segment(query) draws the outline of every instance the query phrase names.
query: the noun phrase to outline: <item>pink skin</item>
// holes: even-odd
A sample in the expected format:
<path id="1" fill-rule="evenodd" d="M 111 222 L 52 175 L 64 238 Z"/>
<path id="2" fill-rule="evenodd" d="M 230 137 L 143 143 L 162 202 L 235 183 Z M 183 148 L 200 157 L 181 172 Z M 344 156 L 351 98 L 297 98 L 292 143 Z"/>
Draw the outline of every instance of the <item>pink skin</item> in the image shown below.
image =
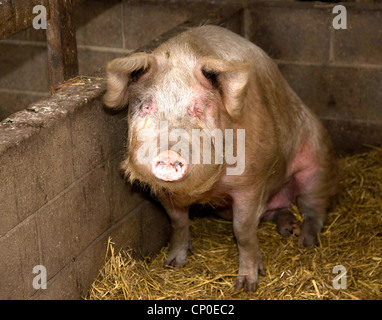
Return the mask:
<path id="1" fill-rule="evenodd" d="M 142 117 L 143 117 L 147 115 L 152 115 L 156 113 L 157 109 L 156 105 L 152 102 L 148 103 L 143 104 L 141 111 L 139 115 Z"/>
<path id="2" fill-rule="evenodd" d="M 200 120 L 204 120 L 204 117 L 203 110 L 197 103 L 193 104 L 189 107 L 188 112 L 190 116 L 198 118 Z"/>
<path id="3" fill-rule="evenodd" d="M 136 179 L 153 185 L 153 189 L 170 218 L 173 231 L 165 265 L 178 267 L 185 263 L 188 250 L 192 250 L 189 226 L 189 206 L 195 203 L 209 203 L 214 206 L 222 206 L 216 211 L 224 217 L 233 219 L 233 227 L 239 253 L 239 273 L 234 289 L 239 290 L 244 287 L 250 292 L 256 291 L 258 274 L 264 272 L 257 236 L 258 225 L 261 219 L 275 221 L 280 233 L 286 236 L 299 233 L 299 240 L 302 245 L 309 246 L 316 244 L 325 218 L 328 197 L 335 192 L 335 170 L 330 153 L 330 144 L 320 125 L 284 82 L 277 70 L 263 52 L 241 40 L 231 40 L 239 47 L 231 51 L 229 46 L 218 38 L 207 36 L 207 33 L 197 33 L 189 38 L 180 38 L 157 48 L 152 54 L 139 53 L 126 59 L 117 59 L 109 65 L 111 92 L 104 98 L 107 106 L 119 108 L 131 101 L 129 124 L 135 121 L 142 121 L 143 126 L 150 117 L 153 122 L 166 118 L 172 127 L 183 126 L 187 129 L 197 128 L 248 129 L 247 133 L 245 171 L 241 176 L 224 175 L 225 165 L 215 167 L 191 167 L 179 153 L 169 150 L 158 153 L 145 172 L 139 172 L 140 166 L 134 166 L 131 155 L 135 148 L 131 148 L 123 166 L 132 181 Z M 291 202 L 297 204 L 305 220 L 300 229 L 288 209 Z M 177 43 L 189 39 L 191 44 L 186 47 L 189 54 Z M 174 86 L 167 85 L 175 78 Z M 162 90 L 158 97 L 155 90 Z M 227 40 L 235 37 L 231 33 Z M 183 57 L 186 63 L 180 62 Z"/>
<path id="4" fill-rule="evenodd" d="M 186 160 L 178 153 L 172 150 L 166 150 L 158 154 L 153 160 L 151 164 L 151 170 L 154 175 L 159 179 L 166 181 L 177 181 L 184 177 L 187 172 L 188 168 L 188 164 Z"/>

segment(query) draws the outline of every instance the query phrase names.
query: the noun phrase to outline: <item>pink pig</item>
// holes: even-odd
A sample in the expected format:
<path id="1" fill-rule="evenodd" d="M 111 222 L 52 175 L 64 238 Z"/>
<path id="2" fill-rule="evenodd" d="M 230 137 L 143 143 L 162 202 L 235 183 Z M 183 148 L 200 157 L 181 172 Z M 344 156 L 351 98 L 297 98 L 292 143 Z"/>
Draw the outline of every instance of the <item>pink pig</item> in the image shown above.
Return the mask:
<path id="1" fill-rule="evenodd" d="M 129 107 L 127 153 L 122 168 L 131 182 L 136 181 L 149 186 L 167 211 L 172 223 L 172 236 L 166 264 L 178 267 L 186 262 L 187 253 L 191 246 L 189 227 L 189 206 L 196 203 L 212 204 L 223 217 L 231 217 L 239 253 L 239 275 L 236 280 L 235 289 L 245 288 L 249 293 L 257 290 L 258 272 L 264 273 L 257 235 L 258 225 L 261 219 L 276 221 L 280 234 L 289 235 L 299 232 L 299 242 L 305 246 L 316 245 L 324 222 L 330 197 L 336 193 L 336 164 L 330 141 L 320 121 L 303 103 L 285 81 L 273 61 L 257 46 L 232 32 L 218 26 L 201 26 L 182 33 L 164 43 L 151 53 L 135 53 L 127 57 L 113 60 L 107 66 L 107 91 L 104 97 L 104 103 L 111 108 Z M 289 210 L 291 202 L 298 206 L 304 218 L 301 230 Z"/>

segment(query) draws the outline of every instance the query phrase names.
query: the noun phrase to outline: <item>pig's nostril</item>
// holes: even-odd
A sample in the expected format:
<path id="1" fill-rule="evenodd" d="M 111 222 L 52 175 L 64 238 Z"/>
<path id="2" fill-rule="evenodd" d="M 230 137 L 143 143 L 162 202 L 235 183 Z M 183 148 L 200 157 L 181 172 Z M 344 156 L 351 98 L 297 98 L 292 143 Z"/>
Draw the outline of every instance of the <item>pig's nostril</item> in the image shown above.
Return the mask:
<path id="1" fill-rule="evenodd" d="M 175 181 L 179 180 L 184 177 L 188 170 L 188 164 L 186 160 L 178 153 L 172 150 L 166 150 L 158 154 L 153 160 L 151 166 L 151 170 L 154 175 L 158 178 L 165 181 Z"/>
<path id="2" fill-rule="evenodd" d="M 175 169 L 177 173 L 179 169 L 180 170 L 181 170 L 183 166 L 182 162 L 176 160 L 176 161 L 173 162 L 172 165 Z"/>
<path id="3" fill-rule="evenodd" d="M 173 166 L 177 167 L 181 167 L 184 165 L 179 161 L 175 161 L 174 163 L 173 161 Z"/>

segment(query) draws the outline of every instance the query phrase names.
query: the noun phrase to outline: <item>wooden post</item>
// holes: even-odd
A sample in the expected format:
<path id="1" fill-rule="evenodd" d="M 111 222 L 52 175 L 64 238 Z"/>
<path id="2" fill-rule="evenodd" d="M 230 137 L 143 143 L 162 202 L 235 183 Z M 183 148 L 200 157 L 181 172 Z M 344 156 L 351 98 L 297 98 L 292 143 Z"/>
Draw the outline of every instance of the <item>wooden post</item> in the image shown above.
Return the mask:
<path id="1" fill-rule="evenodd" d="M 67 80 L 78 75 L 78 68 L 77 49 L 75 31 L 72 21 L 72 14 L 73 0 L 49 0 L 50 18 L 47 22 L 47 29 L 48 65 L 51 89 L 52 94 L 58 86 Z"/>

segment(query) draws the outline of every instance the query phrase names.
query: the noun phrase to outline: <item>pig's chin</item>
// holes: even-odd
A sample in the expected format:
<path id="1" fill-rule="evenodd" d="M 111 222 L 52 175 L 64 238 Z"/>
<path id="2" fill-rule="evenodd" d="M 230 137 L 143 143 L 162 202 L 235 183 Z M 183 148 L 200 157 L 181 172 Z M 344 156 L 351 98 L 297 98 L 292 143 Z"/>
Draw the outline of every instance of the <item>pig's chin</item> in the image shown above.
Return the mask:
<path id="1" fill-rule="evenodd" d="M 213 164 L 195 165 L 191 164 L 187 166 L 187 171 L 183 175 L 179 174 L 179 178 L 175 169 L 173 173 L 166 171 L 162 172 L 159 170 L 153 172 L 153 169 L 151 165 L 144 165 L 125 160 L 122 164 L 122 168 L 131 183 L 138 181 L 141 184 L 148 186 L 154 194 L 159 194 L 164 192 L 172 194 L 179 194 L 192 196 L 197 196 L 210 190 L 221 178 L 223 171 L 223 166 Z"/>

